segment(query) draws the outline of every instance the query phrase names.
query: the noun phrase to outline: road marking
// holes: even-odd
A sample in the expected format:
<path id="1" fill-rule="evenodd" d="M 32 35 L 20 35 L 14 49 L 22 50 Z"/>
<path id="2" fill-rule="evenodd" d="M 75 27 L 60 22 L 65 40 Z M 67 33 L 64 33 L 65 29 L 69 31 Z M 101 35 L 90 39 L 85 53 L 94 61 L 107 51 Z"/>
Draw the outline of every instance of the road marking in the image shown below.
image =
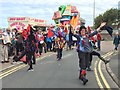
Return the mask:
<path id="1" fill-rule="evenodd" d="M 0 80 L 1 79 L 17 71 L 25 67 L 26 67 L 26 65 L 22 65 L 17 68 L 13 69 L 7 73 L 3 74 L 5 75 L 0 76 Z"/>
<path id="2" fill-rule="evenodd" d="M 100 76 L 101 77 L 103 82 L 104 82 L 105 85 L 108 90 L 111 90 L 109 85 L 104 76 L 101 69 L 101 61 L 102 63 L 101 59 L 98 64 L 98 69 Z M 109 52 L 103 56 L 105 58 L 113 54 L 113 52 Z"/>
<path id="3" fill-rule="evenodd" d="M 17 67 L 11 69 L 5 72 L 0 74 L 0 79 L 1 79 L 17 71 L 27 66 L 29 66 L 24 64 L 22 65 L 21 65 Z M 44 57 L 38 58 L 37 57 L 36 61 L 41 60 L 46 57 L 48 56 L 42 56 Z M 53 53 L 49 55 L 50 56 L 54 55 L 54 53 Z"/>
<path id="4" fill-rule="evenodd" d="M 100 74 L 100 76 L 102 79 L 104 83 L 108 90 L 111 90 L 110 87 L 105 78 L 103 75 L 102 71 L 101 70 L 101 63 L 102 61 L 98 59 L 99 61 L 100 62 L 97 61 L 95 62 L 94 71 L 96 78 L 96 79 L 101 90 L 104 90 L 103 86 L 98 75 L 96 67 L 97 67 L 97 63 L 98 65 L 98 70 Z M 112 52 L 109 52 L 103 55 L 102 57 L 105 58 L 113 54 L 115 52 L 110 51 Z"/>
<path id="5" fill-rule="evenodd" d="M 70 56 L 71 54 L 70 53 L 64 56 L 62 57 L 65 58 L 66 58 Z"/>
<path id="6" fill-rule="evenodd" d="M 101 90 L 104 90 L 102 85 L 98 76 L 97 69 L 96 69 L 98 61 L 96 61 L 95 64 L 94 71 L 96 78 L 96 79 Z"/>
<path id="7" fill-rule="evenodd" d="M 21 65 L 17 67 L 11 69 L 5 72 L 0 74 L 0 79 L 1 79 L 19 70 L 27 66 L 28 65 L 23 65 L 25 64 Z M 36 59 L 36 61 L 44 59 L 46 57 L 48 57 L 54 55 L 56 53 L 53 53 L 47 56 L 44 56 Z M 64 57 L 64 58 L 70 56 L 70 54 L 69 54 Z M 52 61 L 48 62 L 47 63 L 54 63 L 52 62 L 54 61 L 51 62 Z M 46 63 L 42 63 L 42 64 L 46 64 Z"/>
<path id="8" fill-rule="evenodd" d="M 12 70 L 14 70 L 24 65 L 20 65 L 20 66 L 13 68 L 1 74 L 0 73 L 0 77 L 10 72 L 12 72 Z"/>
<path id="9" fill-rule="evenodd" d="M 98 66 L 98 70 L 103 81 L 107 89 L 111 90 L 109 85 L 104 76 L 101 69 L 101 61 L 100 59 Z"/>

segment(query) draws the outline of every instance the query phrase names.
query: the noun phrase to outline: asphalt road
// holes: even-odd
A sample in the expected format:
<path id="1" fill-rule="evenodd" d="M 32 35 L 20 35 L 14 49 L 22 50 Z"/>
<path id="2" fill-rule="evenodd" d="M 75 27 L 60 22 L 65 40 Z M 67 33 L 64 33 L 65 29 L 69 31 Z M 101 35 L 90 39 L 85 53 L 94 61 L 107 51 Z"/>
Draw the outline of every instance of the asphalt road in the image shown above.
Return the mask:
<path id="1" fill-rule="evenodd" d="M 36 65 L 34 67 L 34 71 L 32 72 L 27 72 L 28 66 L 21 69 L 3 78 L 2 79 L 2 87 L 5 88 L 100 88 L 99 84 L 101 84 L 97 81 L 100 81 L 104 89 L 105 87 L 106 89 L 106 84 L 104 83 L 108 83 L 110 87 L 111 88 L 115 88 L 117 87 L 115 83 L 112 80 L 108 74 L 105 69 L 105 66 L 103 62 L 101 62 L 101 69 L 105 78 L 106 82 L 104 82 L 100 76 L 100 75 L 97 71 L 99 80 L 96 80 L 95 68 L 97 69 L 98 69 L 98 63 L 96 67 L 95 66 L 96 60 L 98 61 L 96 56 L 93 58 L 92 67 L 92 71 L 87 72 L 87 77 L 89 81 L 88 82 L 86 85 L 83 85 L 81 81 L 78 78 L 79 69 L 78 68 L 78 61 L 77 52 L 74 50 L 70 50 L 72 51 L 64 51 L 63 53 L 63 57 L 61 61 L 57 61 L 56 59 L 56 55 L 54 54 L 43 59 L 38 61 Z"/>

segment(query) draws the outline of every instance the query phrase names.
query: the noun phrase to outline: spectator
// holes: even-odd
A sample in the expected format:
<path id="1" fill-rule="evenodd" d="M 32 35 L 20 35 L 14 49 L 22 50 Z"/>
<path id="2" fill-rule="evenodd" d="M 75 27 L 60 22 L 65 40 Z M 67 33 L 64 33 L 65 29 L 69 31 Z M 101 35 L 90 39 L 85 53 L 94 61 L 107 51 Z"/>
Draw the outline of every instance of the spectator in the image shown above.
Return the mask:
<path id="1" fill-rule="evenodd" d="M 23 39 L 24 39 L 22 35 L 22 31 L 19 30 L 16 36 L 16 40 L 17 38 L 16 43 L 16 54 L 19 55 L 19 52 L 23 51 L 24 47 L 23 49 Z"/>
<path id="2" fill-rule="evenodd" d="M 11 28 L 7 28 L 5 32 L 4 32 L 2 36 L 3 42 L 4 56 L 4 61 L 3 59 L 2 63 L 6 62 L 7 64 L 9 61 L 9 57 L 8 59 L 9 55 L 8 57 L 8 51 L 10 47 L 11 43 L 12 35 L 10 29 Z"/>
<path id="3" fill-rule="evenodd" d="M 100 46 L 101 42 L 101 34 L 99 32 L 97 35 L 97 45 L 98 49 L 96 50 L 100 51 L 101 47 L 100 48 L 101 44 Z"/>
<path id="4" fill-rule="evenodd" d="M 3 33 L 1 28 L 0 31 L 0 54 L 1 62 L 5 61 L 4 60 L 4 53 L 3 50 L 4 52 L 3 47 L 3 42 L 2 35 Z"/>
<path id="5" fill-rule="evenodd" d="M 113 49 L 117 50 L 118 48 L 119 43 L 120 39 L 119 33 L 117 32 L 116 31 L 114 38 L 113 43 L 115 46 L 115 48 Z"/>

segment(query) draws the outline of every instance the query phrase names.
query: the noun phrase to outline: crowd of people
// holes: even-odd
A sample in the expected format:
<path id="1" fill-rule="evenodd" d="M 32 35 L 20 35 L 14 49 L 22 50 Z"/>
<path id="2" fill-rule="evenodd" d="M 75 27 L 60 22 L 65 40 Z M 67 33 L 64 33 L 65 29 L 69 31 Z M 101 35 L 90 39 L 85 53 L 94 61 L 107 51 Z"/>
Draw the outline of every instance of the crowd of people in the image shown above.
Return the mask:
<path id="1" fill-rule="evenodd" d="M 58 61 L 62 59 L 62 52 L 64 47 L 66 46 L 66 50 L 70 49 L 71 51 L 72 47 L 72 46 L 76 45 L 76 49 L 78 53 L 79 62 L 79 66 L 80 70 L 79 79 L 82 80 L 84 85 L 88 82 L 88 79 L 86 77 L 86 70 L 91 71 L 91 67 L 92 57 L 94 55 L 98 56 L 106 65 L 109 61 L 105 60 L 99 53 L 100 52 L 95 51 L 96 47 L 95 43 L 97 42 L 97 50 L 100 51 L 101 47 L 100 49 L 101 34 L 100 36 L 101 28 L 107 23 L 102 23 L 99 28 L 95 31 L 92 31 L 89 26 L 87 29 L 85 26 L 81 26 L 79 30 L 73 30 L 72 26 L 70 24 L 67 32 L 63 27 L 59 27 L 55 28 L 54 26 L 49 27 L 47 30 L 48 31 L 37 30 L 32 27 L 34 26 L 28 25 L 27 29 L 21 30 L 15 30 L 17 29 L 10 30 L 8 27 L 5 32 L 2 32 L 1 40 L 2 46 L 1 52 L 4 57 L 1 62 L 2 63 L 8 63 L 11 56 L 13 56 L 11 63 L 19 61 L 24 61 L 22 62 L 29 65 L 28 71 L 33 71 L 33 64 L 36 64 L 36 58 L 38 55 L 38 57 L 42 55 L 42 53 L 52 52 L 56 52 L 57 54 L 56 56 Z M 115 48 L 117 50 L 118 45 L 115 44 L 116 43 L 114 39 Z M 119 37 L 117 36 L 116 36 L 115 39 Z"/>

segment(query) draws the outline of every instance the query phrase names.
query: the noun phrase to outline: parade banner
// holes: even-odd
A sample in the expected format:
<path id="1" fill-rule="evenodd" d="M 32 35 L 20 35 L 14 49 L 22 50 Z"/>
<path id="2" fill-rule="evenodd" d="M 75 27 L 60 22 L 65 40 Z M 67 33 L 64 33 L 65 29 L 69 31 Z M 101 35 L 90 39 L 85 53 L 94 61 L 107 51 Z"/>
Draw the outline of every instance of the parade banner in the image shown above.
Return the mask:
<path id="1" fill-rule="evenodd" d="M 33 18 L 29 18 L 28 21 L 29 24 L 33 26 L 47 26 L 47 21 L 45 20 Z"/>
<path id="2" fill-rule="evenodd" d="M 9 28 L 12 29 L 16 28 L 18 30 L 22 30 L 27 28 L 28 24 L 29 24 L 33 26 L 47 26 L 47 21 L 45 20 L 33 18 L 27 17 L 9 17 L 8 20 Z"/>

